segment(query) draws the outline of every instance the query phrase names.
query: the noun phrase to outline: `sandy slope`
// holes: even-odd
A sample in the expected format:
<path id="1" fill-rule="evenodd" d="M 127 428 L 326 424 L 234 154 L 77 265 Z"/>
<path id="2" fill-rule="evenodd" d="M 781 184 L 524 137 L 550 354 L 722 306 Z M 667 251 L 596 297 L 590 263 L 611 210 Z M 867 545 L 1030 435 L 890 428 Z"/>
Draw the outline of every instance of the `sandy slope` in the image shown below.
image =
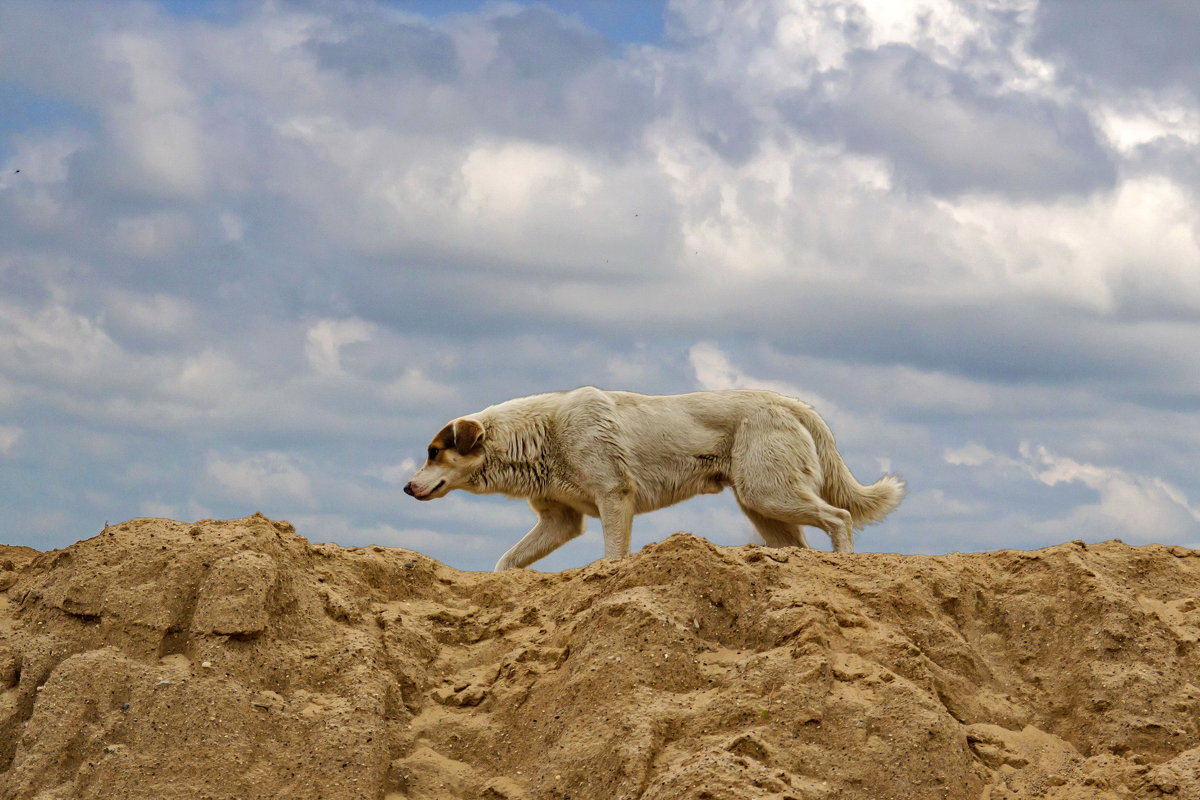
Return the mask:
<path id="1" fill-rule="evenodd" d="M 681 533 L 628 559 L 556 574 L 458 572 L 410 551 L 311 544 L 287 524 L 256 517 L 191 525 L 165 520 L 133 520 L 59 552 L 0 547 L 0 798 L 604 798 L 795 798 L 1200 798 L 1200 553 L 1178 548 L 1068 544 L 1040 551 L 925 557 L 717 547 Z"/>

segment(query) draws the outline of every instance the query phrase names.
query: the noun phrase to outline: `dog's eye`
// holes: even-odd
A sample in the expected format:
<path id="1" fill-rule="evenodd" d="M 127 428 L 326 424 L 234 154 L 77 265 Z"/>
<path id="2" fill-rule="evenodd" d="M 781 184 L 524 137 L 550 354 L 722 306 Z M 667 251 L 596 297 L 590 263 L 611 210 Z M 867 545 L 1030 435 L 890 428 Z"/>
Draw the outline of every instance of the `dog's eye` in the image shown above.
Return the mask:
<path id="1" fill-rule="evenodd" d="M 430 446 L 428 449 L 428 460 L 435 460 L 440 450 L 437 446 Z"/>

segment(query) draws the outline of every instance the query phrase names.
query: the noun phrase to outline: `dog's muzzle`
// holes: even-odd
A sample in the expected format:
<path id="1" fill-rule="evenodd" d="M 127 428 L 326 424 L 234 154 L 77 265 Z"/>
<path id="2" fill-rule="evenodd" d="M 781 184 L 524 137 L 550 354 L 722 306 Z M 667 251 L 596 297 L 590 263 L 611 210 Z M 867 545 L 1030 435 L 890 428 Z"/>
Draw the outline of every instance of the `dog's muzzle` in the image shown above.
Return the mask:
<path id="1" fill-rule="evenodd" d="M 404 487 L 403 491 L 407 494 L 419 500 L 427 500 L 440 489 L 445 485 L 446 481 L 443 479 L 435 486 L 427 492 L 423 494 L 417 494 L 413 487 L 414 483 L 411 481 Z"/>

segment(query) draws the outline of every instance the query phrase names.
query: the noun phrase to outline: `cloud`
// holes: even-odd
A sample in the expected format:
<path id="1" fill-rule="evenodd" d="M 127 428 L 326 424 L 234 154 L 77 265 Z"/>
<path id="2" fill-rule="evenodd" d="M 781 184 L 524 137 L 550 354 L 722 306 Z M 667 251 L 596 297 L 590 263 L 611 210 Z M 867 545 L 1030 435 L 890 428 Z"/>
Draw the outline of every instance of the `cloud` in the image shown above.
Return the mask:
<path id="1" fill-rule="evenodd" d="M 274 451 L 269 451 L 250 455 L 225 457 L 212 452 L 207 456 L 205 467 L 207 476 L 218 485 L 233 499 L 255 503 L 274 502 L 298 502 L 305 506 L 313 506 L 312 482 L 308 475 L 295 463 L 294 458 L 285 453 Z"/>
<path id="2" fill-rule="evenodd" d="M 384 391 L 384 396 L 390 400 L 411 406 L 427 405 L 448 402 L 456 397 L 456 392 L 452 386 L 429 378 L 422 369 L 414 367 L 408 369 L 388 384 Z"/>
<path id="3" fill-rule="evenodd" d="M 23 429 L 17 426 L 4 425 L 0 427 L 0 456 L 8 457 L 13 454 L 14 449 L 24 433 Z"/>
<path id="4" fill-rule="evenodd" d="M 690 348 L 689 357 L 699 388 L 707 390 L 742 389 L 763 389 L 798 398 L 813 398 L 805 401 L 824 408 L 829 413 L 836 411 L 836 406 L 831 402 L 809 392 L 804 391 L 788 383 L 775 380 L 759 379 L 748 376 L 735 366 L 724 352 L 713 343 L 698 343 Z"/>
<path id="5" fill-rule="evenodd" d="M 341 373 L 340 352 L 341 348 L 350 344 L 368 342 L 371 338 L 371 326 L 359 319 L 333 320 L 326 319 L 314 323 L 308 330 L 306 335 L 305 354 L 311 367 L 318 373 L 324 375 L 336 375 Z"/>
<path id="6" fill-rule="evenodd" d="M 383 467 L 373 473 L 378 478 L 391 485 L 403 485 L 407 483 L 418 468 L 417 462 L 411 458 L 406 458 L 398 463 Z"/>
<path id="7" fill-rule="evenodd" d="M 176 519 L 180 519 L 180 509 L 171 504 L 155 501 L 145 501 L 140 504 L 138 512 L 140 516 L 157 518 Z"/>
<path id="8" fill-rule="evenodd" d="M 122 149 L 114 155 L 124 156 L 119 180 L 166 197 L 196 197 L 203 193 L 207 180 L 202 150 L 203 134 L 199 126 L 197 103 L 192 91 L 179 74 L 178 53 L 161 40 L 127 31 L 105 37 L 102 46 L 105 58 L 125 69 L 127 99 L 110 105 L 106 110 L 111 133 L 122 142 Z"/>
<path id="9" fill-rule="evenodd" d="M 0 363 L 9 376 L 25 376 L 33 380 L 75 385 L 86 383 L 108 383 L 113 380 L 112 367 L 122 359 L 120 348 L 94 320 L 58 304 L 47 305 L 39 309 L 28 308 L 14 303 L 0 301 Z"/>
<path id="10" fill-rule="evenodd" d="M 157 213 L 126 217 L 118 220 L 113 236 L 113 247 L 123 255 L 141 259 L 160 259 L 174 253 L 187 237 L 192 233 L 190 220 L 186 216 L 176 213 Z"/>
<path id="11" fill-rule="evenodd" d="M 1177 542 L 1194 546 L 1200 542 L 1200 507 L 1193 507 L 1182 490 L 1157 476 L 1136 473 L 1117 467 L 1105 467 L 1057 455 L 1044 446 L 1024 442 L 1020 445 L 1018 458 L 996 453 L 973 441 L 959 448 L 948 448 L 943 456 L 949 464 L 1021 473 L 1048 487 L 1064 484 L 1080 484 L 1095 493 L 1098 502 L 1078 505 L 1062 518 L 1041 523 L 1046 529 L 1077 530 L 1090 538 L 1118 533 L 1136 542 Z"/>
<path id="12" fill-rule="evenodd" d="M 1033 44 L 1036 50 L 1066 66 L 1072 79 L 1080 82 L 1098 80 L 1111 84 L 1117 90 L 1133 87 L 1172 87 L 1194 92 L 1200 75 L 1200 65 L 1195 56 L 1195 31 L 1200 25 L 1200 8 L 1189 2 L 1170 2 L 1132 5 L 1118 0 L 1095 0 L 1084 5 L 1058 0 L 1048 0 L 1037 4 Z"/>
<path id="13" fill-rule="evenodd" d="M 885 156 L 905 183 L 940 194 L 984 192 L 1021 196 L 1051 196 L 1089 192 L 1114 185 L 1115 172 L 1106 149 L 1098 142 L 1089 116 L 1083 110 L 1047 97 L 1010 91 L 989 92 L 963 73 L 939 64 L 924 54 L 907 45 L 890 45 L 873 50 L 853 52 L 842 69 L 819 78 L 810 92 L 782 108 L 803 130 L 841 142 L 857 151 Z"/>
<path id="14" fill-rule="evenodd" d="M 340 32 L 337 39 L 326 41 L 311 39 L 304 44 L 316 57 L 321 68 L 340 71 L 352 80 L 367 77 L 392 76 L 410 80 L 416 77 L 445 83 L 458 75 L 458 60 L 454 41 L 449 35 L 422 25 L 409 24 L 384 18 L 372 18 L 346 32 Z"/>
<path id="15" fill-rule="evenodd" d="M 557 14 L 546 9 L 534 6 L 520 10 L 510 15 L 498 15 L 491 23 L 497 34 L 497 48 L 505 56 L 516 76 L 522 79 L 542 80 L 555 72 L 578 73 L 588 68 L 604 55 L 606 48 L 603 37 L 586 27 L 573 24 Z"/>

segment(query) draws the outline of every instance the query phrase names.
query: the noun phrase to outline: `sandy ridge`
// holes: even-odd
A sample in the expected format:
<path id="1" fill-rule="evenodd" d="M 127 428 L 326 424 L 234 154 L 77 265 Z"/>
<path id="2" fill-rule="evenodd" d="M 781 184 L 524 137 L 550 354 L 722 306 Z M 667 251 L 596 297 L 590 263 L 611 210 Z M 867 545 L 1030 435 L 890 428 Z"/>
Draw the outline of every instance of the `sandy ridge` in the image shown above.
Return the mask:
<path id="1" fill-rule="evenodd" d="M 1044 550 L 930 557 L 719 547 L 680 533 L 627 559 L 560 573 L 461 573 L 411 551 L 312 544 L 287 524 L 257 516 L 227 521 L 132 520 L 58 552 L 0 547 L 0 798 L 584 798 L 794 798 L 1200 798 L 1200 553 L 1176 547 L 1066 544 Z"/>

